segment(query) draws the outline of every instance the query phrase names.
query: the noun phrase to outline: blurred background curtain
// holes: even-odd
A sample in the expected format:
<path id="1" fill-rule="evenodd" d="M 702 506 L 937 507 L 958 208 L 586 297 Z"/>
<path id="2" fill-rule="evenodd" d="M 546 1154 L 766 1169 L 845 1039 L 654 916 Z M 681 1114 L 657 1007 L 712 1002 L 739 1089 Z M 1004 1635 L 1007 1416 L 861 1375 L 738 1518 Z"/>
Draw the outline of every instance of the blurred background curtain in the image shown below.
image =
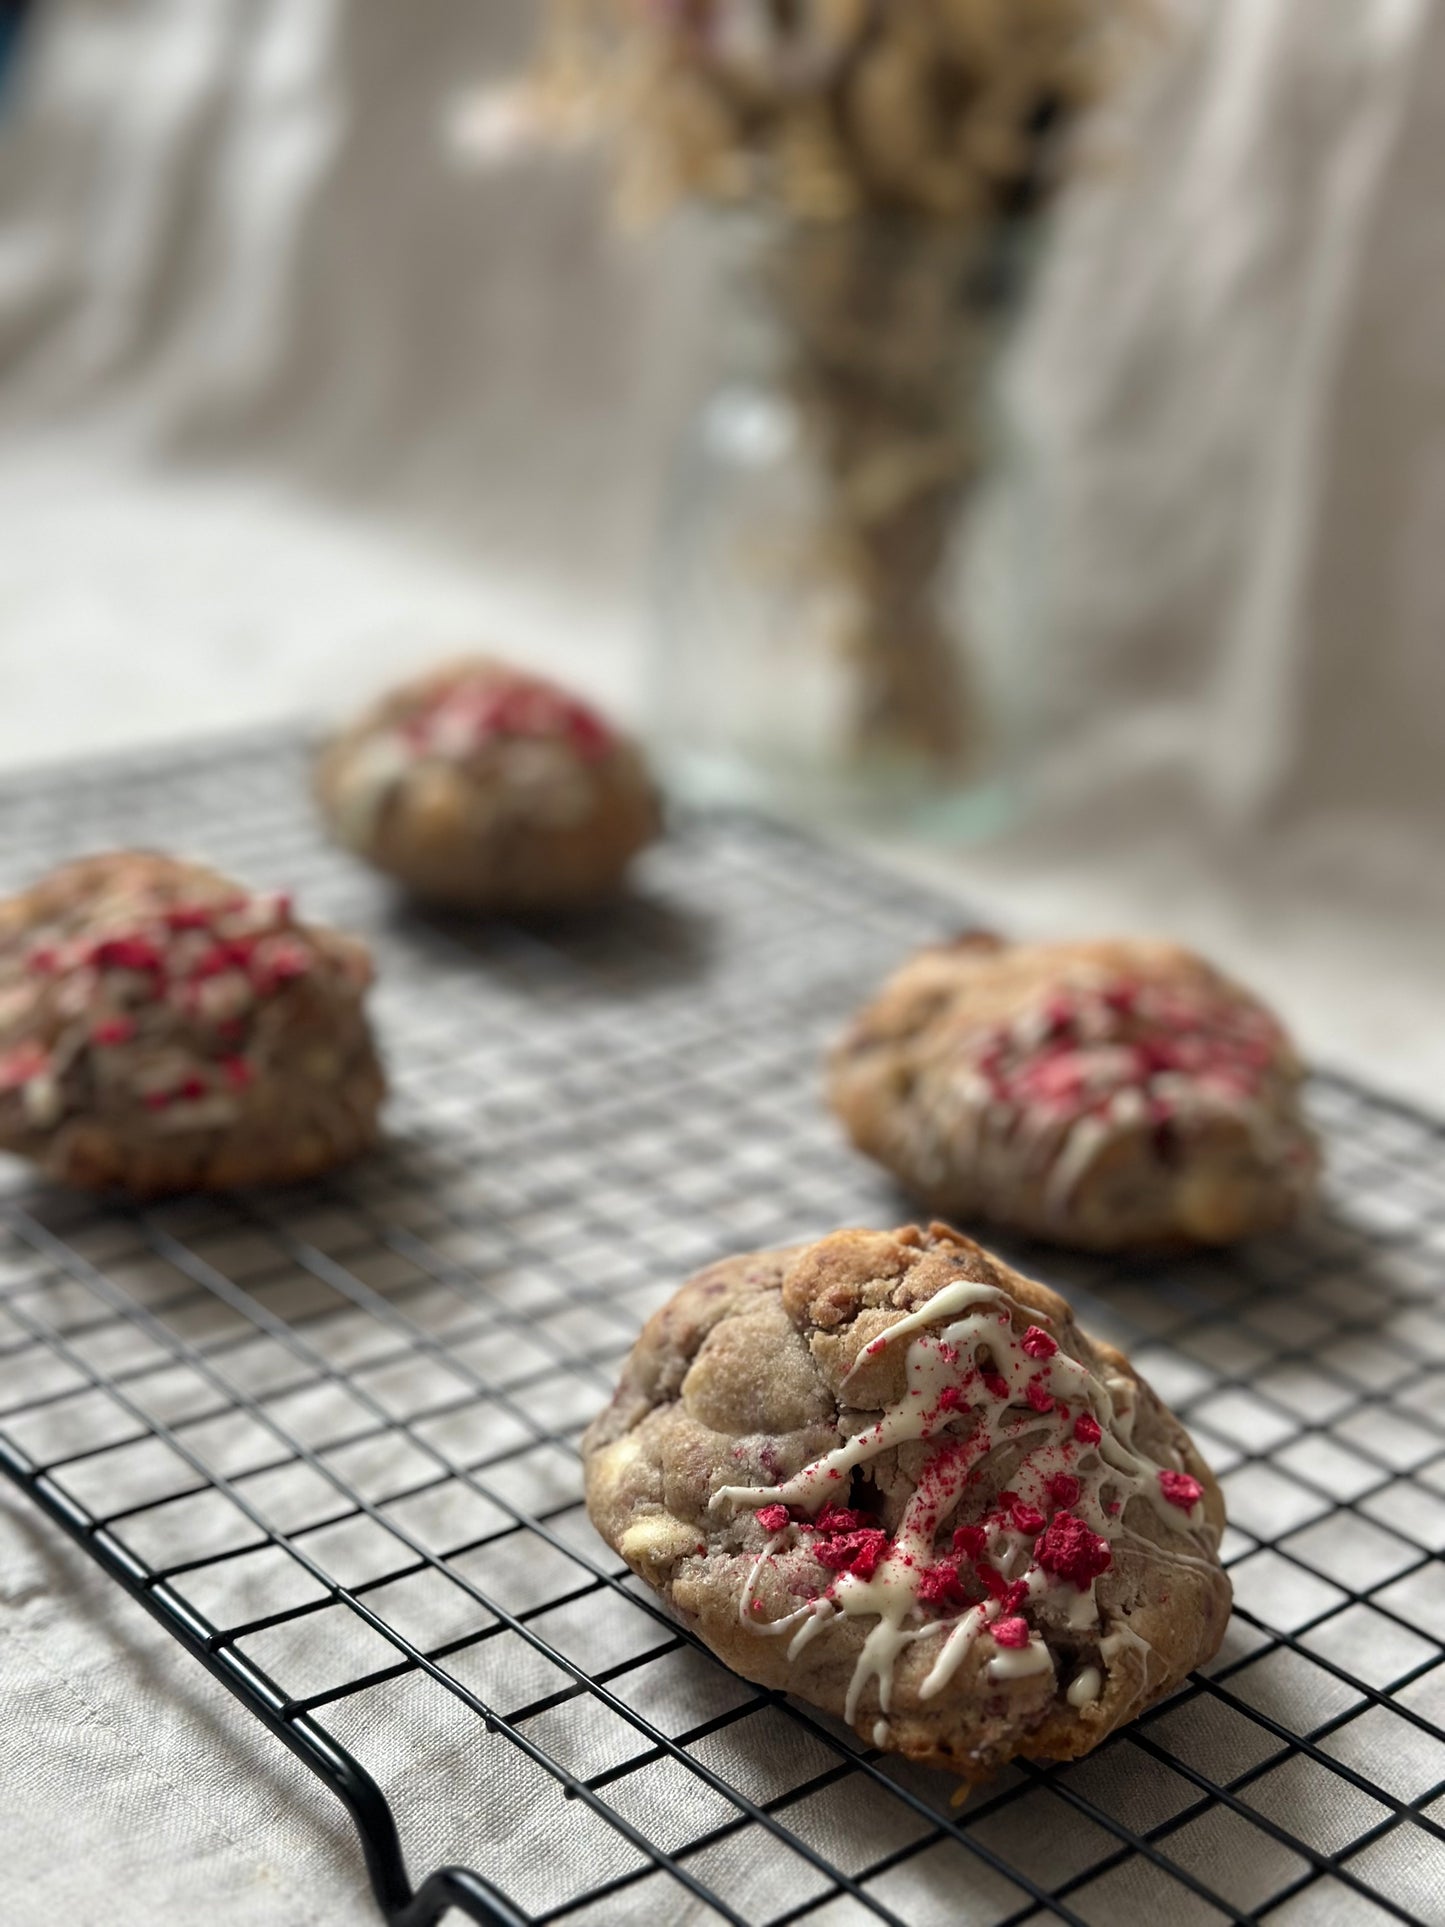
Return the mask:
<path id="1" fill-rule="evenodd" d="M 1046 592 L 1042 675 L 1053 734 L 1088 765 L 1168 767 L 1226 820 L 1322 806 L 1411 811 L 1440 805 L 1445 679 L 1445 223 L 1445 17 L 1425 0 L 1193 0 L 1177 6 L 1166 70 L 1067 209 L 1015 375 L 1023 491 Z M 632 592 L 670 429 L 706 353 L 704 263 L 608 237 L 595 176 L 577 163 L 515 159 L 482 173 L 460 164 L 445 130 L 466 87 L 522 59 L 535 0 L 45 0 L 4 127 L 0 264 L 0 403 L 11 422 L 87 412 L 154 450 L 253 458 L 432 523 L 514 569 L 566 567 L 581 594 Z"/>
<path id="2" fill-rule="evenodd" d="M 484 597 L 427 597 L 381 563 L 400 531 L 467 577 L 514 590 L 503 645 L 592 652 L 604 690 L 635 689 L 652 538 L 669 446 L 709 374 L 715 269 L 705 240 L 683 223 L 642 239 L 611 230 L 602 170 L 578 155 L 463 157 L 448 133 L 469 90 L 520 65 L 536 18 L 531 0 L 43 0 L 0 113 L 0 514 L 0 649 L 10 690 L 39 687 L 68 644 L 54 582 L 106 555 L 103 623 L 145 622 L 130 667 L 170 641 L 171 675 L 269 570 L 238 642 L 240 714 L 250 663 L 316 686 L 387 655 L 376 625 L 410 628 L 410 653 L 455 646 Z M 1058 220 L 1006 378 L 1010 452 L 973 527 L 982 620 L 997 646 L 1022 649 L 1039 706 L 1034 844 L 1071 877 L 1177 825 L 1179 838 L 1259 896 L 1308 887 L 1363 926 L 1385 913 L 1416 922 L 1445 892 L 1434 844 L 1445 802 L 1445 223 L 1445 10 L 1424 0 L 1173 0 L 1157 69 L 1107 131 Z M 285 521 L 227 506 L 203 535 L 160 536 L 138 618 L 127 584 L 146 531 L 126 507 L 155 476 L 246 473 L 385 532 L 285 594 Z M 1178 867 L 1178 840 L 1157 850 L 1150 905 Z M 1024 606 L 1023 635 L 990 612 Z M 344 603 L 310 658 L 306 638 Z"/>

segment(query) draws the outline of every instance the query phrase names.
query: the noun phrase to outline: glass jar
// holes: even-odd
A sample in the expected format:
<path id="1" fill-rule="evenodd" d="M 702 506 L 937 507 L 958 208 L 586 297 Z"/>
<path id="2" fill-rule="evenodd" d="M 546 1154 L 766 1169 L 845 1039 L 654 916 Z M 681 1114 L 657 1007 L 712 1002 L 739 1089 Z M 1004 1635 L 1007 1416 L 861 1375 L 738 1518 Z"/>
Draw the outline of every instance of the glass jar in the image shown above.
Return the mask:
<path id="1" fill-rule="evenodd" d="M 729 310 L 724 319 L 725 371 L 688 432 L 670 486 L 659 555 L 651 714 L 656 755 L 675 788 L 692 799 L 757 806 L 810 819 L 965 835 L 995 828 L 1011 804 L 1021 746 L 1021 681 L 1016 649 L 998 644 L 1018 622 L 973 621 L 963 573 L 965 508 L 998 443 L 990 398 L 996 348 L 1022 278 L 1022 226 L 981 239 L 935 223 L 872 220 L 782 225 L 734 216 Z"/>

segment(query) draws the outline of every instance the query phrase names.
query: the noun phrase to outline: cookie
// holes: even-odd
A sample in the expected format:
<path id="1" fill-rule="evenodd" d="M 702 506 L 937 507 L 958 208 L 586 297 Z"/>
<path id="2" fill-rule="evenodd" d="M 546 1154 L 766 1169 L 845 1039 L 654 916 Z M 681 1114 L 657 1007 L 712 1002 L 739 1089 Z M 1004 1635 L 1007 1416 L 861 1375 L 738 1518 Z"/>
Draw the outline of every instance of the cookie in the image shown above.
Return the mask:
<path id="1" fill-rule="evenodd" d="M 1184 1430 L 1119 1352 L 1082 1332 L 1064 1301 L 942 1224 L 925 1232 L 843 1230 L 805 1247 L 735 1257 L 700 1272 L 648 1323 L 629 1358 L 613 1401 L 583 1439 L 589 1514 L 606 1540 L 736 1672 L 841 1716 L 864 1741 L 978 1781 L 1014 1758 L 1075 1758 L 1175 1686 L 1220 1646 L 1232 1593 L 1217 1557 L 1224 1512 L 1218 1488 Z"/>
<path id="2" fill-rule="evenodd" d="M 1320 1152 L 1300 1108 L 1302 1066 L 1281 1024 L 1258 1000 L 1188 950 L 1163 942 L 1128 940 L 1022 945 L 969 937 L 921 953 L 903 966 L 861 1012 L 830 1057 L 829 1101 L 854 1141 L 930 1208 L 964 1219 L 982 1218 L 1063 1244 L 1102 1251 L 1219 1245 L 1280 1228 L 1294 1218 L 1315 1189 Z"/>
<path id="3" fill-rule="evenodd" d="M 362 1005 L 372 975 L 368 954 L 358 940 L 298 922 L 285 895 L 257 894 L 202 866 L 151 852 L 116 852 L 73 861 L 0 906 L 0 1148 L 34 1161 L 51 1177 L 85 1188 L 118 1187 L 137 1197 L 301 1179 L 353 1157 L 373 1142 L 385 1085 Z"/>
<path id="4" fill-rule="evenodd" d="M 377 702 L 324 751 L 318 767 L 317 796 L 334 837 L 424 900 L 452 907 L 513 912 L 590 903 L 617 892 L 631 859 L 660 832 L 660 807 L 639 749 L 584 703 L 554 685 L 494 661 L 477 659 L 450 664 L 397 688 Z"/>

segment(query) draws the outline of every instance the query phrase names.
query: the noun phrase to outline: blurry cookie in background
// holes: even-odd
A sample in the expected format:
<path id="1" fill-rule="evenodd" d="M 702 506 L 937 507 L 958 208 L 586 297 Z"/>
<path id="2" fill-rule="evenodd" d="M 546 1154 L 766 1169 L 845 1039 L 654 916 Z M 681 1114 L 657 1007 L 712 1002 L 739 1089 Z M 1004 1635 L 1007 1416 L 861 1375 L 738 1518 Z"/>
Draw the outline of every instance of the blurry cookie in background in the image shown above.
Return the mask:
<path id="1" fill-rule="evenodd" d="M 452 662 L 399 686 L 373 704 L 322 753 L 316 781 L 320 805 L 335 838 L 426 901 L 461 908 L 513 912 L 591 904 L 617 892 L 631 859 L 662 829 L 660 804 L 639 749 L 584 702 L 554 684 L 488 658 Z"/>
<path id="2" fill-rule="evenodd" d="M 152 852 L 114 852 L 70 862 L 0 907 L 0 1148 L 32 1160 L 54 1179 L 89 1188 L 118 1187 L 138 1197 L 300 1180 L 351 1158 L 374 1143 L 385 1084 L 362 1003 L 373 974 L 368 952 L 357 939 L 301 923 L 284 894 L 256 893 L 203 866 Z"/>
<path id="3" fill-rule="evenodd" d="M 909 1191 L 941 1212 L 990 1221 L 1062 1244 L 1103 1251 L 1223 1244 L 1280 1228 L 1294 1218 L 1316 1188 L 1320 1152 L 1300 1108 L 1302 1065 L 1282 1025 L 1258 1000 L 1189 951 L 1165 942 L 1137 940 L 1011 945 L 983 936 L 925 950 L 905 964 L 858 1015 L 830 1056 L 830 1102 L 857 1146 L 883 1164 Z"/>

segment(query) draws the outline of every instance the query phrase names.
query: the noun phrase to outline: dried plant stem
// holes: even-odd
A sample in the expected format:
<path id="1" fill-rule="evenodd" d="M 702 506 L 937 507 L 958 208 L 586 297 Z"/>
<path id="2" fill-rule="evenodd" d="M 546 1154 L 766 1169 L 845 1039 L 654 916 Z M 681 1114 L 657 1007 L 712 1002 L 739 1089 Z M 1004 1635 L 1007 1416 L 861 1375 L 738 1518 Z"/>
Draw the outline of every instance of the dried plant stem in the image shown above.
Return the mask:
<path id="1" fill-rule="evenodd" d="M 979 725 L 944 580 L 970 484 L 978 466 L 977 406 L 982 367 L 997 308 L 979 286 L 979 244 L 935 223 L 853 222 L 824 227 L 790 224 L 774 238 L 764 275 L 785 339 L 784 381 L 802 419 L 822 485 L 821 525 L 813 546 L 818 568 L 842 591 L 832 643 L 851 662 L 857 682 L 855 728 L 859 752 L 924 762 L 941 774 L 957 775 L 978 753 Z"/>

